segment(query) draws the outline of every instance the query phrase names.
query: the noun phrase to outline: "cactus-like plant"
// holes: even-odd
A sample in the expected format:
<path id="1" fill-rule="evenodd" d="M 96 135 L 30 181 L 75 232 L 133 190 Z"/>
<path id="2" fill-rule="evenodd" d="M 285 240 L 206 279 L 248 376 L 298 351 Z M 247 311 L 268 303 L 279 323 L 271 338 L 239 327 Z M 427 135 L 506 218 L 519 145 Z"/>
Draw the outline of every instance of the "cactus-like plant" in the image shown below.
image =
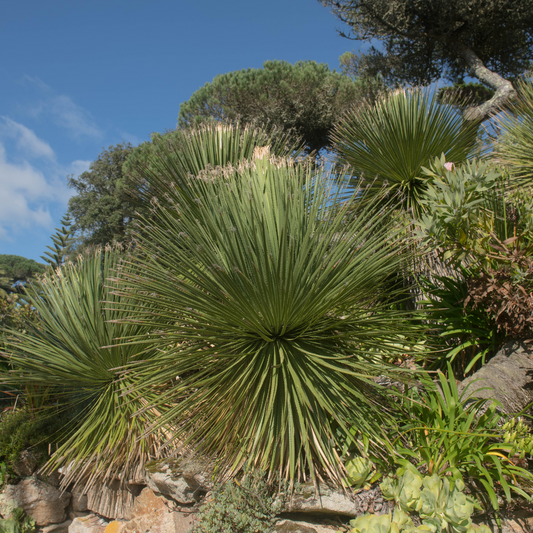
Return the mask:
<path id="1" fill-rule="evenodd" d="M 345 461 L 345 466 L 347 473 L 347 484 L 355 488 L 358 488 L 362 486 L 366 483 L 370 476 L 374 467 L 373 463 L 369 459 L 362 457 L 355 457 Z"/>

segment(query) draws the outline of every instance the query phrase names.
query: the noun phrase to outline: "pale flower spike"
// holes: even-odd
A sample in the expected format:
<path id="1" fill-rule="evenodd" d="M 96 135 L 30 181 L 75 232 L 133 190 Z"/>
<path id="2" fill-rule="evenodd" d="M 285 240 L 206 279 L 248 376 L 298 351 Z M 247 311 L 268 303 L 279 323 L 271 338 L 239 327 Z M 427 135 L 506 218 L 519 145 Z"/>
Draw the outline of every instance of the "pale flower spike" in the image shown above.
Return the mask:
<path id="1" fill-rule="evenodd" d="M 445 169 L 449 171 L 453 171 L 455 167 L 454 163 L 452 162 L 446 162 L 444 165 Z"/>

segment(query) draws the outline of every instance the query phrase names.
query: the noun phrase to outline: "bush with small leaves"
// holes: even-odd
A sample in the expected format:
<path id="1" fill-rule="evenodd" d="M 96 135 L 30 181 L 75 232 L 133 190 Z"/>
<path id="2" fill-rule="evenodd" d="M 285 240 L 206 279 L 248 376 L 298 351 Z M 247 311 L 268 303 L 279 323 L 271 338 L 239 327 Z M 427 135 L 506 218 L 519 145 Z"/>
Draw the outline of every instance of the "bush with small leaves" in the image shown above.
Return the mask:
<path id="1" fill-rule="evenodd" d="M 281 509 L 281 501 L 270 494 L 262 475 L 258 472 L 250 472 L 243 477 L 240 482 L 234 479 L 222 485 L 216 486 L 207 502 L 200 508 L 199 523 L 193 528 L 193 533 L 268 533 L 272 531 L 275 523 L 276 515 Z"/>

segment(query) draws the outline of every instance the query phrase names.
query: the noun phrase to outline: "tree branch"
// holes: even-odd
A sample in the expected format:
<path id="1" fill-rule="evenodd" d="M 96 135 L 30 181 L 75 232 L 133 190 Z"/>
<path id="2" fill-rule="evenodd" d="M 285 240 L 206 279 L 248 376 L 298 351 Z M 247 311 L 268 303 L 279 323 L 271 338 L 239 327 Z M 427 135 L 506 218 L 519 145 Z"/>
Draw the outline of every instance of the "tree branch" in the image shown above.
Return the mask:
<path id="1" fill-rule="evenodd" d="M 489 100 L 481 105 L 468 108 L 465 113 L 466 120 L 483 120 L 495 112 L 499 111 L 508 101 L 516 97 L 516 91 L 511 82 L 494 72 L 488 69 L 474 51 L 459 41 L 457 41 L 451 44 L 456 51 L 465 61 L 470 69 L 470 76 L 475 77 L 485 84 L 496 91 L 493 97 Z"/>

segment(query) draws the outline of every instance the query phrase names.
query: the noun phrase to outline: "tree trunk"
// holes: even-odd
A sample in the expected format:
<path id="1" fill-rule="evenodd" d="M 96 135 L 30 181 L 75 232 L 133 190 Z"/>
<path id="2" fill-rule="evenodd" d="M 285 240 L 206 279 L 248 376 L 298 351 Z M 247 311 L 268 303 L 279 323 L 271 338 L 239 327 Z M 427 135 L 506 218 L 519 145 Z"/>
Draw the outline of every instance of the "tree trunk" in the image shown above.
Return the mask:
<path id="1" fill-rule="evenodd" d="M 488 69 L 472 49 L 459 42 L 452 43 L 452 45 L 460 56 L 464 59 L 470 69 L 470 76 L 475 77 L 488 86 L 496 91 L 493 97 L 489 100 L 481 105 L 468 108 L 464 115 L 467 120 L 482 120 L 499 111 L 510 100 L 516 96 L 516 91 L 510 81 L 507 80 L 496 73 Z"/>

